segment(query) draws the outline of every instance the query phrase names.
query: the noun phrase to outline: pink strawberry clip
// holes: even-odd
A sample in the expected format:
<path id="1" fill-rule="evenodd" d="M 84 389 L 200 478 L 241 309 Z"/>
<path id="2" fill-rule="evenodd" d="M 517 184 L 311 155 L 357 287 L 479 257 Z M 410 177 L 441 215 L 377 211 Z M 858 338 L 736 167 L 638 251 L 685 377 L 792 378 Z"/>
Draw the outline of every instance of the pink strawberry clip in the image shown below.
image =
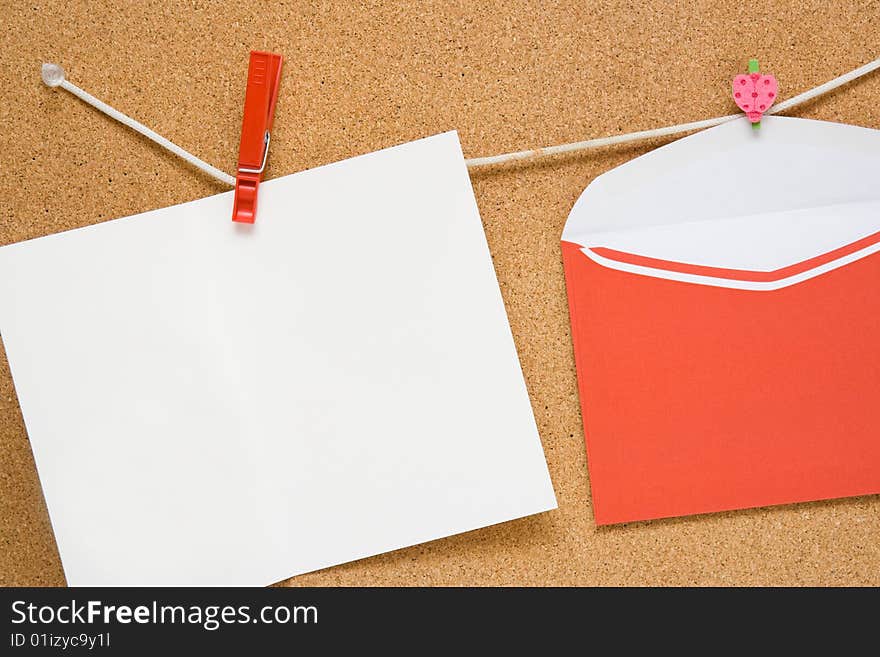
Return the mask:
<path id="1" fill-rule="evenodd" d="M 775 100 L 778 92 L 778 84 L 776 78 L 771 75 L 763 75 L 758 72 L 758 59 L 751 59 L 749 63 L 749 73 L 735 76 L 732 83 L 733 97 L 738 107 L 745 112 L 752 125 L 757 128 L 764 113 L 768 110 Z"/>

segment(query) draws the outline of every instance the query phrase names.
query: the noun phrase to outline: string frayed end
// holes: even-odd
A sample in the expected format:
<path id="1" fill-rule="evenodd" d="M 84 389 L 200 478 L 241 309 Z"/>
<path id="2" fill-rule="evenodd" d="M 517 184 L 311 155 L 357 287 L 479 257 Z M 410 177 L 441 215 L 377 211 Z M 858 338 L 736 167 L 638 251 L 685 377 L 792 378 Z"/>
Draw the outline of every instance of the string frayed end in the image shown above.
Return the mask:
<path id="1" fill-rule="evenodd" d="M 65 79 L 65 73 L 63 68 L 59 65 L 51 63 L 43 63 L 41 67 L 41 76 L 44 83 L 49 87 L 55 87 L 60 86 Z"/>

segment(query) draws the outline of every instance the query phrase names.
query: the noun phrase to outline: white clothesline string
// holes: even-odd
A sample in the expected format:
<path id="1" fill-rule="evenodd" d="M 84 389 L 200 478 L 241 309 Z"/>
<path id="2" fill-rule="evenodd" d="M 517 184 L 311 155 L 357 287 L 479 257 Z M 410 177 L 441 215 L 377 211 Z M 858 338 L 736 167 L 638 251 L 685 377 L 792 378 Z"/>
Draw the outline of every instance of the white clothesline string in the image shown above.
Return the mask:
<path id="1" fill-rule="evenodd" d="M 232 187 L 235 187 L 235 177 L 229 175 L 204 161 L 132 118 L 110 106 L 65 79 L 63 68 L 58 65 L 46 63 L 42 65 L 41 73 L 44 83 L 50 87 L 61 87 L 100 111 L 138 132 L 191 164 L 216 179 Z"/>
<path id="2" fill-rule="evenodd" d="M 744 117 L 743 112 L 709 119 L 648 130 L 529 150 L 514 152 L 493 156 L 466 159 L 466 163 L 469 168 L 499 164 L 529 158 L 574 152 L 641 140 L 667 136 L 704 129 Z M 880 68 L 880 58 L 771 107 L 765 114 L 774 114 L 783 112 L 824 94 Z"/>
<path id="3" fill-rule="evenodd" d="M 599 148 L 624 143 L 690 132 L 711 127 L 743 117 L 741 113 L 704 120 L 554 146 L 508 153 L 493 156 L 465 159 L 466 165 L 470 168 L 500 164 L 514 161 Z M 65 79 L 63 68 L 55 64 L 42 64 L 42 79 L 47 86 L 63 88 L 107 115 L 140 133 L 216 179 L 230 186 L 235 186 L 235 178 L 207 163 L 137 121 L 108 105 Z M 771 107 L 765 114 L 780 113 L 820 96 L 880 68 L 880 57 L 871 62 Z"/>

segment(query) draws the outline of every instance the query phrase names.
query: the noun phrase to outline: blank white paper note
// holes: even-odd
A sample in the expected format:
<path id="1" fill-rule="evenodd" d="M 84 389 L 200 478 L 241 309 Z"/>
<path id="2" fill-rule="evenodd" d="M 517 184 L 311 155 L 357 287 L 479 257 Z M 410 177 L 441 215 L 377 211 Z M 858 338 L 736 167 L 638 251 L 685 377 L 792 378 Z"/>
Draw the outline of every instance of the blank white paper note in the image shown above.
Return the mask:
<path id="1" fill-rule="evenodd" d="M 0 248 L 0 327 L 68 582 L 72 585 L 265 585 L 294 575 L 552 509 L 556 502 L 474 197 L 456 134 L 448 133 L 263 183 L 255 226 L 231 223 L 232 192 Z"/>

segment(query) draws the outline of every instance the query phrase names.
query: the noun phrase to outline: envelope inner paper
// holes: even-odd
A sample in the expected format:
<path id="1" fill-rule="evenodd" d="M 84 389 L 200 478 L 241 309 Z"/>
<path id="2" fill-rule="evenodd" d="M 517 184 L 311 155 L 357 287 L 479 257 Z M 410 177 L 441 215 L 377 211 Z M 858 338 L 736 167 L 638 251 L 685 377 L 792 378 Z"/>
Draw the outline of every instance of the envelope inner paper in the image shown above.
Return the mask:
<path id="1" fill-rule="evenodd" d="M 258 223 L 250 228 L 230 222 L 232 193 L 0 248 L 0 327 L 68 582 L 74 585 L 267 584 L 301 573 L 555 508 L 555 499 L 482 226 L 456 135 L 449 133 L 270 181 L 261 186 Z"/>
<path id="2" fill-rule="evenodd" d="M 880 187 L 873 178 L 880 160 L 880 140 L 875 130 L 822 122 L 770 117 L 759 132 L 751 131 L 745 121 L 736 121 L 674 143 L 630 162 L 596 179 L 578 200 L 564 229 L 563 240 L 583 246 L 583 253 L 599 264 L 624 271 L 688 282 L 753 289 L 777 289 L 823 273 L 880 250 Z M 730 283 L 732 271 L 781 273 L 775 280 Z M 702 267 L 683 270 L 680 264 Z"/>

